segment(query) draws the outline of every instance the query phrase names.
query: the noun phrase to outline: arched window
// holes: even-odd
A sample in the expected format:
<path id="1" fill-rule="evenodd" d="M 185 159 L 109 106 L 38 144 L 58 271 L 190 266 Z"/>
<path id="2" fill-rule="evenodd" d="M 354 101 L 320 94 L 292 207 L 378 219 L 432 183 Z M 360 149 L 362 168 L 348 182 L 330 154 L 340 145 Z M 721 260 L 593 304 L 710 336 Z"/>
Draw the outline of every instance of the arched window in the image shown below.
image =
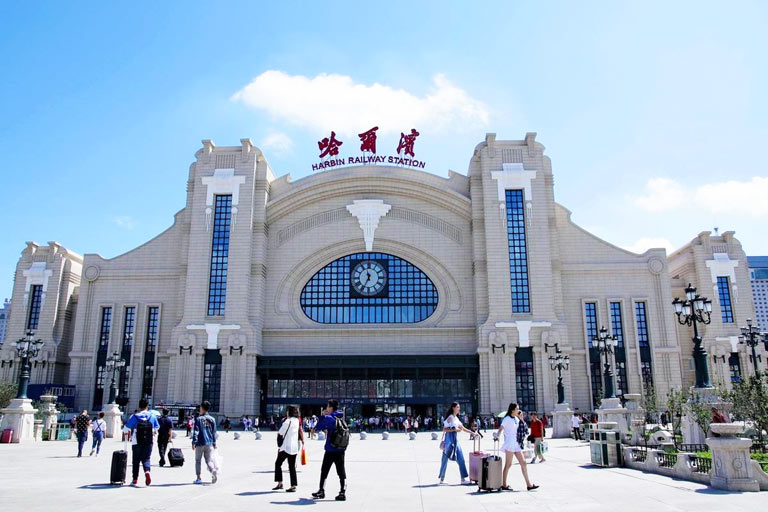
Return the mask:
<path id="1" fill-rule="evenodd" d="M 370 252 L 362 252 L 348 255 L 331 262 L 316 273 L 303 288 L 300 298 L 300 304 L 307 317 L 318 323 L 331 324 L 408 323 L 421 322 L 433 314 L 438 304 L 438 293 L 434 284 L 423 271 L 407 261 L 389 254 Z"/>

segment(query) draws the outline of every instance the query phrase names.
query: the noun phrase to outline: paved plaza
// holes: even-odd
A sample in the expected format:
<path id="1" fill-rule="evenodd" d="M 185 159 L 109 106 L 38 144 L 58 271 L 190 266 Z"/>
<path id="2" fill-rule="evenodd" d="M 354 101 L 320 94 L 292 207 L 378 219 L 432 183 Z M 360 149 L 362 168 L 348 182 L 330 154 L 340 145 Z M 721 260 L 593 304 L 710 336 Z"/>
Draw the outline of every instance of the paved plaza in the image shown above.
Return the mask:
<path id="1" fill-rule="evenodd" d="M 315 503 L 309 495 L 317 488 L 323 443 L 316 440 L 308 442 L 309 464 L 299 469 L 298 493 L 273 492 L 273 465 L 276 452 L 275 432 L 263 432 L 263 439 L 257 442 L 250 433 L 235 441 L 232 434 L 222 433 L 219 443 L 223 459 L 222 476 L 217 484 L 194 485 L 194 460 L 188 439 L 179 431 L 176 444 L 184 449 L 186 460 L 182 468 L 159 468 L 153 455 L 153 486 L 135 488 L 108 485 L 111 452 L 121 447 L 121 442 L 106 440 L 100 457 L 75 458 L 76 442 L 42 442 L 0 446 L 0 502 L 3 510 L 156 511 L 225 510 L 282 510 L 284 505 L 303 505 L 330 510 L 443 511 L 447 510 L 540 511 L 652 510 L 656 512 L 687 510 L 756 510 L 765 504 L 765 493 L 730 493 L 713 490 L 703 485 L 627 469 L 603 469 L 588 465 L 588 445 L 570 440 L 551 440 L 547 463 L 529 466 L 532 480 L 542 488 L 527 493 L 518 466 L 511 468 L 510 483 L 516 491 L 478 495 L 476 486 L 460 486 L 457 466 L 453 462 L 449 467 L 445 485 L 437 485 L 439 457 L 438 441 L 431 441 L 429 434 L 422 433 L 412 442 L 404 434 L 392 434 L 389 440 L 383 441 L 380 434 L 372 434 L 363 442 L 355 433 L 347 455 L 348 501 L 343 503 L 332 501 L 339 487 L 333 469 L 326 488 L 329 499 Z M 462 446 L 467 454 L 472 447 L 467 439 Z M 204 480 L 211 481 L 204 469 Z"/>

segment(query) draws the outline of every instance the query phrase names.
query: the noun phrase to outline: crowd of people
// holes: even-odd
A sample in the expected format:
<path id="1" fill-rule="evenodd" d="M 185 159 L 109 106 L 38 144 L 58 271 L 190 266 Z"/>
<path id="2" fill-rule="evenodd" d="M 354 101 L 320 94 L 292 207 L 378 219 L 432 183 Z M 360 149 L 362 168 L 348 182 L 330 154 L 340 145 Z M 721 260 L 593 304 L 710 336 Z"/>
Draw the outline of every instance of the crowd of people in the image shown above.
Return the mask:
<path id="1" fill-rule="evenodd" d="M 454 401 L 441 417 L 397 415 L 346 418 L 337 400 L 329 400 L 320 414 L 301 418 L 298 407 L 287 406 L 284 417 L 269 416 L 262 423 L 259 417 L 242 416 L 238 421 L 244 432 L 258 431 L 261 423 L 276 431 L 278 451 L 274 465 L 275 491 L 295 492 L 298 486 L 296 465 L 298 456 L 305 463 L 304 443 L 307 438 L 313 439 L 322 431 L 325 435 L 324 451 L 318 490 L 311 495 L 316 499 L 324 499 L 325 483 L 333 467 L 339 479 L 339 492 L 334 499 L 341 501 L 346 500 L 346 480 L 345 455 L 351 431 L 375 430 L 400 431 L 404 433 L 439 430 L 444 434 L 440 444 L 442 453 L 438 474 L 438 483 L 444 483 L 449 461 L 457 462 L 462 484 L 469 483 L 466 460 L 462 450 L 459 435 L 466 432 L 473 439 L 491 429 L 506 459 L 503 467 L 502 490 L 512 490 L 508 483 L 508 474 L 514 460 L 518 461 L 528 491 L 538 488 L 529 478 L 527 464 L 546 461 L 544 439 L 549 420 L 545 414 L 540 419 L 536 413 L 525 415 L 515 403 L 510 404 L 506 414 L 497 416 L 471 417 L 461 411 L 460 405 Z M 132 486 L 138 485 L 139 474 L 143 469 L 145 486 L 151 485 L 151 457 L 156 442 L 161 467 L 166 465 L 166 458 L 172 461 L 167 449 L 174 444 L 174 424 L 167 409 L 150 412 L 148 401 L 142 398 L 137 409 L 123 424 L 124 441 L 131 444 L 132 473 L 130 482 Z M 217 446 L 218 430 L 228 431 L 233 427 L 230 418 L 224 416 L 218 423 L 210 413 L 210 402 L 203 401 L 197 411 L 183 420 L 195 456 L 195 484 L 202 484 L 202 466 L 203 460 L 214 484 L 219 480 L 220 467 Z M 85 410 L 71 420 L 78 443 L 78 458 L 81 456 L 90 431 L 92 437 L 91 455 L 98 455 L 107 430 L 103 412 L 92 419 Z M 286 487 L 283 481 L 283 466 L 287 462 L 291 486 Z M 528 462 L 524 455 L 525 447 L 532 448 L 533 458 Z M 574 433 L 576 420 L 582 421 L 582 416 L 574 415 Z"/>

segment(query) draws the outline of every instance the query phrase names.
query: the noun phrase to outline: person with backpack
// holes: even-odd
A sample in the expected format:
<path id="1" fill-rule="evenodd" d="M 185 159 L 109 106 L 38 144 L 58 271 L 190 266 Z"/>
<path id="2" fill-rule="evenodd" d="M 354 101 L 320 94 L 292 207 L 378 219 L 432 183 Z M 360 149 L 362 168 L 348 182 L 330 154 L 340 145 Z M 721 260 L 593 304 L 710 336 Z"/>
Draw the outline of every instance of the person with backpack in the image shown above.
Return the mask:
<path id="1" fill-rule="evenodd" d="M 195 484 L 202 484 L 201 475 L 201 461 L 204 456 L 206 465 L 212 476 L 212 484 L 216 483 L 218 479 L 218 468 L 216 464 L 214 450 L 216 450 L 216 422 L 214 418 L 208 414 L 210 407 L 210 402 L 204 400 L 199 407 L 199 414 L 195 419 L 192 434 L 192 445 L 195 452 L 195 461 L 196 477 Z"/>
<path id="2" fill-rule="evenodd" d="M 132 486 L 138 485 L 139 466 L 142 465 L 145 473 L 145 485 L 149 486 L 151 482 L 150 472 L 151 466 L 150 462 L 153 445 L 154 436 L 159 427 L 158 421 L 154 414 L 149 413 L 148 408 L 148 399 L 142 398 L 139 402 L 139 411 L 134 413 L 126 423 L 124 429 L 131 434 L 133 467 L 132 468 Z"/>
<path id="3" fill-rule="evenodd" d="M 336 471 L 340 481 L 340 491 L 334 500 L 339 501 L 346 501 L 345 451 L 349 443 L 350 435 L 349 429 L 344 419 L 344 412 L 339 410 L 338 401 L 331 399 L 328 403 L 323 415 L 318 419 L 315 431 L 326 431 L 325 451 L 321 467 L 321 472 L 319 488 L 317 492 L 311 494 L 314 499 L 321 499 L 325 498 L 324 485 L 332 465 L 336 465 Z"/>
<path id="4" fill-rule="evenodd" d="M 102 442 L 104 438 L 106 430 L 106 423 L 104 419 L 104 412 L 100 412 L 97 419 L 91 423 L 91 427 L 93 439 L 92 444 L 92 449 L 89 456 L 93 456 L 95 454 L 98 456 Z"/>
<path id="5" fill-rule="evenodd" d="M 289 470 L 291 482 L 291 487 L 285 490 L 288 492 L 295 492 L 297 486 L 296 459 L 301 447 L 303 447 L 304 441 L 303 431 L 299 417 L 299 410 L 294 406 L 288 406 L 286 410 L 286 416 L 278 432 L 277 440 L 278 448 L 278 454 L 275 463 L 275 481 L 277 484 L 272 490 L 283 490 L 282 465 L 286 459 L 289 465 Z"/>
<path id="6" fill-rule="evenodd" d="M 162 415 L 158 422 L 159 426 L 157 443 L 160 460 L 160 465 L 162 468 L 165 464 L 165 457 L 168 444 L 171 439 L 173 428 L 173 423 L 169 416 L 169 410 L 164 408 L 162 411 Z"/>

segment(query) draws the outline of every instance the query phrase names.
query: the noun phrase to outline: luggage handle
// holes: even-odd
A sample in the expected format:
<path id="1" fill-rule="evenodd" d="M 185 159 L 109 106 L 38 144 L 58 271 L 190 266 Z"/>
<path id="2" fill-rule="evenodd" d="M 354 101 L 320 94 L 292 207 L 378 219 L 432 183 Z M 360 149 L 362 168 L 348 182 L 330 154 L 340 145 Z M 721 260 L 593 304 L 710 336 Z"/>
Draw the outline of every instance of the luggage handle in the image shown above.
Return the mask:
<path id="1" fill-rule="evenodd" d="M 481 451 L 481 444 L 482 436 L 479 432 L 475 432 L 472 437 L 473 443 L 473 449 L 475 453 L 480 453 Z"/>

